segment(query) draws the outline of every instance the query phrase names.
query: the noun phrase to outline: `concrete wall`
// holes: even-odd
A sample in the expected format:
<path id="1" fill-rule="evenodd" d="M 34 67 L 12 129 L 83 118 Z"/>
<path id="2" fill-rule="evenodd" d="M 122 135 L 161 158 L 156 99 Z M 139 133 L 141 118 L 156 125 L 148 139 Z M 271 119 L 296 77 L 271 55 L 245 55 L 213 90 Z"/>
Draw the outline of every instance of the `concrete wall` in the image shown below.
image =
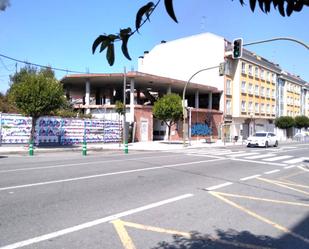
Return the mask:
<path id="1" fill-rule="evenodd" d="M 151 74 L 173 78 L 186 81 L 195 73 L 199 70 L 209 67 L 217 66 L 224 61 L 224 54 L 225 50 L 224 45 L 224 38 L 210 33 L 204 33 L 202 34 L 196 35 L 160 44 L 156 46 L 148 53 L 144 54 L 144 58 L 140 58 L 138 64 L 138 71 Z M 210 86 L 217 87 L 219 90 L 223 90 L 224 84 L 224 77 L 219 75 L 219 69 L 218 68 L 203 72 L 202 72 L 194 77 L 193 82 Z"/>

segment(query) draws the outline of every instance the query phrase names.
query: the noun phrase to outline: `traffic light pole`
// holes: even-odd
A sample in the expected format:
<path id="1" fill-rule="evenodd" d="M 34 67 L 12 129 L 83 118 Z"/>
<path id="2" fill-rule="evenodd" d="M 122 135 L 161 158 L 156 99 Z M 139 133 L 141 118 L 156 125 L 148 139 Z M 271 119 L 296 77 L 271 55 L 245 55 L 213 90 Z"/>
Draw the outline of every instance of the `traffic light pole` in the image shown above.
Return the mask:
<path id="1" fill-rule="evenodd" d="M 290 41 L 295 42 L 303 46 L 308 49 L 309 49 L 309 45 L 304 43 L 304 42 L 301 41 L 293 38 L 287 37 L 279 37 L 275 38 L 264 40 L 248 43 L 243 44 L 243 46 L 248 46 L 257 44 L 270 42 L 280 40 L 286 40 Z"/>

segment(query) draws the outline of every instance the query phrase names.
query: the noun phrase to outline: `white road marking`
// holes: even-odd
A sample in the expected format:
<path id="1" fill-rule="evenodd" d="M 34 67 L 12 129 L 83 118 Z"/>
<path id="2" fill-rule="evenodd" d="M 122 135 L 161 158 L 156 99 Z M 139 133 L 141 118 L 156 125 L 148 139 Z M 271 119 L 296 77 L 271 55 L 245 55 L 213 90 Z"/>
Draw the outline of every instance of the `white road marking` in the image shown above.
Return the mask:
<path id="1" fill-rule="evenodd" d="M 270 153 L 268 154 L 264 154 L 252 156 L 246 157 L 243 158 L 247 159 L 259 159 L 263 158 L 276 156 L 276 154 L 272 154 Z"/>
<path id="2" fill-rule="evenodd" d="M 261 160 L 265 161 L 270 162 L 286 159 L 294 157 L 292 156 L 286 155 L 284 156 L 280 156 L 264 159 Z"/>
<path id="3" fill-rule="evenodd" d="M 245 151 L 234 151 L 228 150 L 230 151 L 224 151 L 212 153 L 215 155 L 231 155 L 243 153 Z"/>
<path id="4" fill-rule="evenodd" d="M 123 161 L 123 159 L 115 159 L 111 160 L 99 161 L 86 162 L 70 164 L 62 164 L 58 165 L 48 166 L 21 168 L 6 170 L 0 170 L 0 173 L 6 173 L 22 171 L 38 170 L 47 169 L 59 168 L 66 167 L 80 166 L 85 165 L 96 164 L 107 163 L 116 162 L 120 161 L 119 162 Z M 153 158 L 170 157 L 170 155 L 165 155 L 161 156 L 152 156 L 148 157 L 130 158 L 126 159 L 126 161 L 149 159 Z"/>
<path id="5" fill-rule="evenodd" d="M 280 170 L 278 169 L 270 171 L 267 172 L 264 172 L 264 174 L 272 174 L 278 172 L 280 172 Z"/>
<path id="6" fill-rule="evenodd" d="M 206 188 L 205 189 L 205 190 L 210 191 L 221 188 L 227 186 L 234 184 L 231 182 L 227 182 L 222 184 L 221 184 Z"/>
<path id="7" fill-rule="evenodd" d="M 307 157 L 299 157 L 301 158 L 297 158 L 285 161 L 283 162 L 289 164 L 293 164 L 305 161 L 305 160 L 309 160 L 309 158 Z"/>
<path id="8" fill-rule="evenodd" d="M 292 166 L 288 166 L 284 167 L 284 169 L 288 169 L 296 167 L 295 165 L 290 165 Z"/>
<path id="9" fill-rule="evenodd" d="M 234 157 L 249 156 L 252 155 L 257 155 L 260 153 L 254 152 L 246 152 L 248 153 L 243 153 L 237 154 L 233 155 L 235 154 L 229 155 L 227 156 Z"/>
<path id="10" fill-rule="evenodd" d="M 240 181 L 244 181 L 256 178 L 262 176 L 258 174 L 256 175 L 254 175 L 246 177 L 240 179 Z"/>
<path id="11" fill-rule="evenodd" d="M 78 231 L 108 222 L 117 219 L 130 215 L 151 209 L 168 204 L 174 202 L 195 196 L 192 194 L 185 194 L 176 197 L 157 202 L 147 205 L 133 209 L 102 218 L 88 222 L 84 223 L 71 227 L 47 234 L 39 236 L 25 240 L 11 244 L 6 246 L 0 247 L 0 249 L 15 249 L 30 245 L 37 243 L 55 238 L 61 236 Z"/>
<path id="12" fill-rule="evenodd" d="M 71 178 L 42 182 L 35 183 L 15 186 L 5 187 L 0 188 L 0 191 L 23 188 L 38 186 L 46 185 L 51 184 L 67 182 L 71 182 L 75 181 L 91 179 L 101 177 L 116 175 L 132 173 L 145 171 L 156 170 L 161 169 L 178 167 L 182 166 L 189 165 L 204 163 L 218 161 L 222 160 L 226 160 L 227 159 L 223 159 L 219 158 L 220 159 L 213 159 L 200 161 L 183 163 L 167 165 L 153 167 L 136 169 L 132 170 L 121 171 L 108 173 L 93 175 L 86 176 L 82 177 Z"/>
<path id="13" fill-rule="evenodd" d="M 298 166 L 296 167 L 304 171 L 309 172 L 309 169 L 307 168 L 302 167 L 304 166 Z"/>
<path id="14" fill-rule="evenodd" d="M 244 159 L 234 158 L 230 158 L 230 160 L 237 161 L 248 162 L 258 164 L 268 165 L 279 166 L 285 166 L 285 164 L 279 163 L 268 162 L 262 161 L 257 161 Z"/>

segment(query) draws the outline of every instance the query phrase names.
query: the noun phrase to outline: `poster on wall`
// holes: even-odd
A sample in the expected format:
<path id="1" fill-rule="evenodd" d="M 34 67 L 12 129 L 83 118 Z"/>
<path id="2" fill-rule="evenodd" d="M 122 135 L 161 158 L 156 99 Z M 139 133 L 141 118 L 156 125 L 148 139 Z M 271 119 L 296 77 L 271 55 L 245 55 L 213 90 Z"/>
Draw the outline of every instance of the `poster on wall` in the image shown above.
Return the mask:
<path id="1" fill-rule="evenodd" d="M 71 145 L 85 142 L 84 140 L 88 143 L 93 143 L 102 142 L 106 143 L 111 142 L 118 142 L 121 140 L 122 128 L 121 122 L 115 121 L 95 119 L 81 119 L 71 118 L 49 117 L 40 117 L 36 124 L 36 144 L 48 144 Z"/>
<path id="2" fill-rule="evenodd" d="M 88 119 L 66 118 L 45 116 L 38 118 L 35 128 L 35 136 L 34 140 L 36 145 L 41 145 L 45 144 L 54 145 L 71 145 L 85 142 L 90 143 L 95 143 L 99 142 L 108 143 L 121 141 L 122 133 L 122 122 L 118 121 L 98 119 Z M 17 144 L 28 143 L 31 131 L 32 121 L 31 117 L 24 117 L 19 115 L 3 114 L 0 113 L 0 143 L 7 144 Z"/>
<path id="3" fill-rule="evenodd" d="M 24 144 L 29 142 L 29 139 L 31 131 L 32 121 L 31 117 L 24 117 L 20 115 L 16 114 L 2 114 L 4 113 L 0 114 L 0 122 L 1 140 L 0 142 L 3 144 Z"/>

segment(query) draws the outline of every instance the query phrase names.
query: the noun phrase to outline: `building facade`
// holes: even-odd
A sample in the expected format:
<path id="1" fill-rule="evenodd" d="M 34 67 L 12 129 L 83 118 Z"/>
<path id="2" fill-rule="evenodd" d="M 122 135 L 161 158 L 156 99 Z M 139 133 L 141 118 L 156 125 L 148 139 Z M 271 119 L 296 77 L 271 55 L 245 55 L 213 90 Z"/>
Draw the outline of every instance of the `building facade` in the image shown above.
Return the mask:
<path id="1" fill-rule="evenodd" d="M 227 57 L 228 64 L 231 64 L 231 68 L 225 78 L 225 113 L 230 116 L 226 120 L 226 134 L 227 137 L 233 137 L 237 136 L 244 139 L 258 131 L 274 131 L 274 120 L 276 117 L 276 88 L 278 76 L 280 74 L 281 70 L 279 66 L 247 50 L 243 50 L 242 58 L 235 60 Z"/>
<path id="2" fill-rule="evenodd" d="M 185 81 L 189 79 L 196 83 L 215 87 L 222 91 L 223 93 L 220 99 L 220 105 L 219 109 L 223 112 L 223 119 L 219 129 L 219 135 L 222 139 L 231 140 L 240 138 L 245 139 L 250 135 L 257 131 L 274 131 L 275 127 L 274 122 L 275 118 L 284 115 L 291 116 L 304 115 L 308 115 L 308 87 L 305 81 L 289 73 L 283 72 L 279 65 L 264 58 L 244 48 L 242 58 L 236 59 L 231 59 L 232 49 L 231 42 L 220 36 L 210 33 L 204 33 L 171 41 L 164 41 L 154 47 L 151 51 L 147 51 L 139 59 L 138 70 L 142 72 L 155 74 L 166 77 L 171 77 Z M 217 65 L 225 61 L 225 68 L 223 74 L 219 74 Z"/>
<path id="3" fill-rule="evenodd" d="M 152 107 L 157 98 L 169 93 L 175 93 L 182 96 L 183 90 L 187 82 L 171 78 L 138 72 L 132 71 L 127 73 L 101 74 L 89 74 L 67 75 L 61 81 L 64 87 L 67 96 L 75 109 L 83 111 L 85 113 L 90 113 L 95 117 L 104 120 L 120 120 L 123 118 L 116 112 L 115 105 L 117 101 L 126 102 L 126 107 L 125 121 L 130 125 L 132 141 L 147 141 L 167 139 L 167 126 L 154 117 L 152 111 Z M 217 88 L 200 84 L 192 83 L 186 87 L 186 94 L 188 105 L 191 107 L 189 113 L 189 120 L 188 133 L 194 134 L 196 138 L 213 136 L 218 138 L 218 130 L 217 128 L 222 120 L 222 113 L 219 109 L 219 101 L 222 93 Z M 183 122 L 180 121 L 172 128 L 171 135 L 172 140 L 183 140 Z"/>

